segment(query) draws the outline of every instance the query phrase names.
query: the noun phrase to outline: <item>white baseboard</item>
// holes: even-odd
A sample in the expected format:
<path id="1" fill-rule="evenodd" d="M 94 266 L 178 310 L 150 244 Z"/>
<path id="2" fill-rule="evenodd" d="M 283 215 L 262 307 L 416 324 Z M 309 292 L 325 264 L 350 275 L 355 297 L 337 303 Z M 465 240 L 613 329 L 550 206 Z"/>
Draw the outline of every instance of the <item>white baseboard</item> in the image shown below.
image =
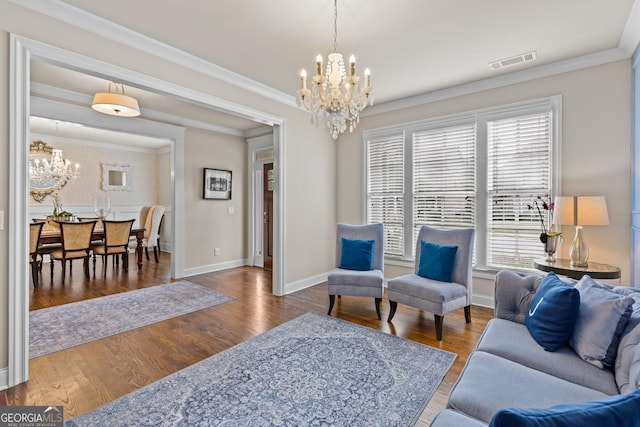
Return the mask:
<path id="1" fill-rule="evenodd" d="M 8 381 L 8 368 L 9 367 L 0 369 L 0 390 L 4 390 L 8 388 L 9 388 Z"/>
<path id="2" fill-rule="evenodd" d="M 489 296 L 481 295 L 474 294 L 472 297 L 472 304 L 475 305 L 488 308 L 494 309 L 494 298 Z"/>
<path id="3" fill-rule="evenodd" d="M 328 276 L 330 272 L 326 272 L 320 274 L 302 279 L 291 283 L 285 284 L 285 295 L 301 290 L 305 289 L 310 287 L 327 281 Z"/>
<path id="4" fill-rule="evenodd" d="M 184 277 L 188 277 L 196 275 L 219 271 L 242 266 L 248 265 L 248 259 L 241 259 L 239 260 L 229 261 L 220 263 L 191 268 L 186 268 L 184 271 Z"/>

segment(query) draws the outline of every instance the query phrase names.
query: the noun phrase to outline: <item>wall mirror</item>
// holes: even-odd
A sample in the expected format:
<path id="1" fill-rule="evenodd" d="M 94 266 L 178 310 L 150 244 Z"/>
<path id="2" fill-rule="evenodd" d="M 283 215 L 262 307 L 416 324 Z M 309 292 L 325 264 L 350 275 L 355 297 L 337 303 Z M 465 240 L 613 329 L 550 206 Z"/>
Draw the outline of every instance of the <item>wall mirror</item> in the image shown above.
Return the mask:
<path id="1" fill-rule="evenodd" d="M 125 166 L 102 164 L 102 187 L 103 191 L 131 191 L 132 171 L 132 166 Z"/>

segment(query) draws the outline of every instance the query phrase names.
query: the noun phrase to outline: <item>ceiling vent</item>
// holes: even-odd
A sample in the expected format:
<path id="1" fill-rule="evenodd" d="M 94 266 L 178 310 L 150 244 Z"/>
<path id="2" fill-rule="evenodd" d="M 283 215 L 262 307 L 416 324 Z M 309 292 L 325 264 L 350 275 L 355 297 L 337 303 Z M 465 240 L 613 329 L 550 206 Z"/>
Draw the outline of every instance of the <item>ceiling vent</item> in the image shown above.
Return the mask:
<path id="1" fill-rule="evenodd" d="M 535 51 L 527 53 L 489 63 L 491 70 L 499 70 L 503 68 L 519 64 L 536 60 L 537 56 Z"/>

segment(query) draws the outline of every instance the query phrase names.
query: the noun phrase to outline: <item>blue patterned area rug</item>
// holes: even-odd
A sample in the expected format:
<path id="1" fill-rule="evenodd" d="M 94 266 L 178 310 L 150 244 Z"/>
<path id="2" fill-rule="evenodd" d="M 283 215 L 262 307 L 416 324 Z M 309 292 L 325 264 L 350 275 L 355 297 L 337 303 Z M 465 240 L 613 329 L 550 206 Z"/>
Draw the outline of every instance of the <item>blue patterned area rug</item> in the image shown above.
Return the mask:
<path id="1" fill-rule="evenodd" d="M 308 313 L 87 413 L 66 422 L 66 427 L 87 426 L 245 426 L 251 427 L 282 426 L 408 426 L 414 424 L 457 355 L 318 313 Z"/>
<path id="2" fill-rule="evenodd" d="M 30 311 L 29 328 L 30 358 L 34 358 L 151 324 L 224 303 L 234 299 L 210 289 L 187 281 L 170 283 L 83 301 L 38 310 Z"/>

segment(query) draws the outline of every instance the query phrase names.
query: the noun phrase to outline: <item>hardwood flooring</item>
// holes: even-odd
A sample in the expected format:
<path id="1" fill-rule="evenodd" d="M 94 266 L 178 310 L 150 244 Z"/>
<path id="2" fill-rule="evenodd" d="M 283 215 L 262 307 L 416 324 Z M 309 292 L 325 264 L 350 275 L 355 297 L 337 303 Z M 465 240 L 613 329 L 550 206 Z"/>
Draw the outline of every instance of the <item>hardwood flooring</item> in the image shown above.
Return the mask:
<path id="1" fill-rule="evenodd" d="M 233 297 L 234 301 L 30 360 L 30 381 L 6 390 L 9 405 L 63 405 L 66 419 L 77 416 L 230 347 L 309 311 L 327 312 L 328 304 L 326 283 L 281 297 L 271 295 L 271 272 L 253 267 L 241 267 L 223 271 L 190 277 L 186 279 Z M 433 315 L 400 304 L 392 323 L 385 322 L 390 308 L 386 298 L 382 304 L 382 320 L 377 320 L 373 298 L 345 297 L 337 299 L 332 315 L 342 319 L 456 353 L 458 357 L 416 425 L 427 426 L 435 414 L 444 408 L 450 390 L 489 320 L 493 315 L 493 310 L 472 306 L 472 323 L 465 324 L 463 309 L 448 315 L 444 319 L 443 342 L 436 341 Z M 140 271 L 131 259 L 129 273 L 122 272 L 122 265 L 114 270 L 110 265 L 106 277 L 102 275 L 100 259 L 89 280 L 83 275 L 81 262 L 74 263 L 72 275 L 67 272 L 66 283 L 61 283 L 59 263 L 55 265 L 55 274 L 52 282 L 46 264 L 38 288 L 31 289 L 30 306 L 31 310 L 162 284 L 170 281 L 170 254 L 160 253 L 160 263 L 146 262 Z"/>

